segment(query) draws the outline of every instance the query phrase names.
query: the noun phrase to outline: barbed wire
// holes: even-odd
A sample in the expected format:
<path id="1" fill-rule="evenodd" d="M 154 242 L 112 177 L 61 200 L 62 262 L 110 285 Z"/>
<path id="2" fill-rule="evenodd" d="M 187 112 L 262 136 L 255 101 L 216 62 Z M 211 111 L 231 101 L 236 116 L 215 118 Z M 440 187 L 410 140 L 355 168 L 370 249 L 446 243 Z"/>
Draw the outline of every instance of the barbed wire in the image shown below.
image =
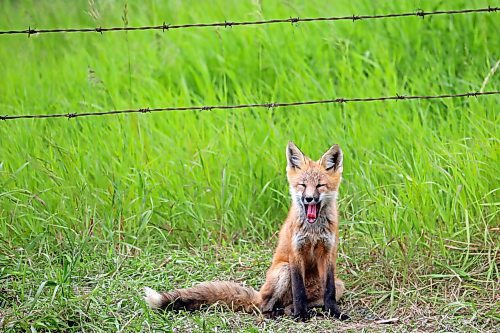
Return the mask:
<path id="1" fill-rule="evenodd" d="M 485 8 L 454 10 L 444 10 L 424 12 L 421 8 L 413 12 L 397 13 L 374 15 L 359 15 L 326 17 L 312 17 L 308 18 L 292 17 L 285 19 L 277 19 L 253 21 L 229 21 L 209 23 L 202 23 L 180 24 L 175 25 L 164 23 L 161 25 L 130 27 L 111 27 L 79 28 L 34 29 L 29 26 L 28 29 L 20 30 L 0 30 L 0 35 L 27 34 L 29 38 L 31 35 L 47 33 L 74 33 L 78 32 L 85 33 L 96 32 L 101 34 L 105 32 L 122 31 L 157 30 L 167 31 L 176 29 L 193 28 L 221 27 L 245 26 L 284 23 L 295 24 L 301 22 L 334 21 L 354 21 L 392 18 L 413 17 L 417 17 L 424 18 L 429 16 L 444 15 L 451 15 L 477 13 L 491 13 L 499 11 L 500 7 L 489 7 Z"/>
<path id="2" fill-rule="evenodd" d="M 198 111 L 208 111 L 216 109 L 222 110 L 233 109 L 256 108 L 267 108 L 290 107 L 306 105 L 325 104 L 338 104 L 380 101 L 421 100 L 444 99 L 456 98 L 473 97 L 492 95 L 500 95 L 500 91 L 490 91 L 488 92 L 472 92 L 456 94 L 428 95 L 419 95 L 407 96 L 401 95 L 381 97 L 355 98 L 341 98 L 321 100 L 317 100 L 290 102 L 283 102 L 252 104 L 226 105 L 206 106 L 171 107 L 131 109 L 117 110 L 98 112 L 90 112 L 78 113 L 27 115 L 10 115 L 0 116 L 0 120 L 4 121 L 18 119 L 56 118 L 68 118 L 68 119 L 80 117 L 97 116 L 125 114 L 138 113 L 167 112 L 165 111 L 187 111 L 191 110 Z"/>

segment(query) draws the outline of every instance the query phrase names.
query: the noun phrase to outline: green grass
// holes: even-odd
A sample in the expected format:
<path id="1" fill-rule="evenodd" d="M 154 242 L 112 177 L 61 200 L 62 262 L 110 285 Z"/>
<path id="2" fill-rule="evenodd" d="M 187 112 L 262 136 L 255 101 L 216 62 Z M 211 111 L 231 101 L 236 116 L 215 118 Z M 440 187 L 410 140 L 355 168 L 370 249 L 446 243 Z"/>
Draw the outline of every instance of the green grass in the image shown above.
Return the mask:
<path id="1" fill-rule="evenodd" d="M 145 114 L 71 119 L 5 121 L 0 126 L 0 331 L 249 331 L 413 331 L 493 331 L 500 321 L 498 300 L 500 241 L 498 96 L 480 98 L 313 106 L 290 108 Z M 370 97 L 400 94 L 434 94 L 478 91 L 500 55 L 498 14 L 469 15 L 348 22 L 199 29 L 93 34 L 55 34 L 0 37 L 0 105 L 2 114 L 93 112 L 111 109 L 288 101 L 344 97 Z M 224 279 L 243 281 L 257 288 L 262 285 L 279 229 L 289 205 L 285 172 L 285 145 L 290 138 L 315 159 L 333 143 L 339 143 L 344 151 L 344 181 L 341 188 L 341 243 L 339 267 L 349 291 L 341 305 L 354 319 L 347 323 L 318 318 L 304 324 L 285 319 L 274 321 L 217 308 L 197 313 L 155 313 L 146 308 L 140 293 L 144 285 L 160 289 L 190 286 L 203 280 Z M 210 1 L 202 2 L 124 1 L 25 1 L 0 2 L 0 29 L 10 29 L 139 25 L 361 14 L 482 7 L 496 4 L 490 1 L 376 1 L 314 2 Z M 498 73 L 487 82 L 486 90 L 500 90 Z M 373 320 L 399 318 L 394 325 L 375 324 Z"/>

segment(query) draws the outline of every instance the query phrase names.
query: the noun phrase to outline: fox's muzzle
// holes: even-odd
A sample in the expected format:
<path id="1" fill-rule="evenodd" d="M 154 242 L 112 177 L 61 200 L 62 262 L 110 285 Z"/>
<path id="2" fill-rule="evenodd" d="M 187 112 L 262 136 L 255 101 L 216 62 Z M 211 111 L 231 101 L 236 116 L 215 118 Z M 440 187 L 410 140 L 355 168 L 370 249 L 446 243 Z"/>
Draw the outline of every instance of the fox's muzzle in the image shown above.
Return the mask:
<path id="1" fill-rule="evenodd" d="M 311 204 L 315 204 L 319 203 L 319 199 L 320 201 L 319 194 L 318 196 L 314 195 L 316 196 L 303 196 L 302 199 L 303 204 L 307 205 Z"/>

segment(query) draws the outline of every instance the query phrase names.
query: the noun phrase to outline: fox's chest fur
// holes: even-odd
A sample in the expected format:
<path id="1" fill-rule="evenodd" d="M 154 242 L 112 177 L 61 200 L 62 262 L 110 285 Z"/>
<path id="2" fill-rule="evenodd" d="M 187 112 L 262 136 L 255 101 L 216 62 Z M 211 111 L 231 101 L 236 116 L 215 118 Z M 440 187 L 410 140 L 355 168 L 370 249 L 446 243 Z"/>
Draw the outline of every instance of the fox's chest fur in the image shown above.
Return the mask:
<path id="1" fill-rule="evenodd" d="M 294 250 L 301 252 L 313 251 L 318 248 L 321 248 L 327 251 L 331 250 L 335 244 L 335 236 L 330 230 L 329 226 L 325 223 L 316 223 L 311 225 L 306 222 L 302 222 L 302 226 L 293 234 L 292 239 L 292 246 Z"/>
<path id="2" fill-rule="evenodd" d="M 320 217 L 316 223 L 310 224 L 305 221 L 297 221 L 299 226 L 292 235 L 292 249 L 303 255 L 307 261 L 315 262 L 317 257 L 324 255 L 332 250 L 335 245 L 335 234 L 330 229 L 330 223 L 326 218 Z"/>

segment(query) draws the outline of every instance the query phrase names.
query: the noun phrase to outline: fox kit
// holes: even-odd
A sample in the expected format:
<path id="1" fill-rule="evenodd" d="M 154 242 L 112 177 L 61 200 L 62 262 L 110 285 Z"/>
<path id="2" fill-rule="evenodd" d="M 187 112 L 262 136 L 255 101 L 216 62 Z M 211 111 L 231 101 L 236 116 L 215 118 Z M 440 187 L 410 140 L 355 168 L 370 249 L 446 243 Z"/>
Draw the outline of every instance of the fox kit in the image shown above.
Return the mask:
<path id="1" fill-rule="evenodd" d="M 218 303 L 225 304 L 234 309 L 252 312 L 256 310 L 268 315 L 291 314 L 303 320 L 308 318 L 308 307 L 323 307 L 327 314 L 343 320 L 349 317 L 341 312 L 336 302 L 344 293 L 344 283 L 336 277 L 336 266 L 338 243 L 338 223 L 337 196 L 342 174 L 343 162 L 342 151 L 338 145 L 332 146 L 318 161 L 314 161 L 304 155 L 294 143 L 289 142 L 286 149 L 287 165 L 287 174 L 292 202 L 288 215 L 280 231 L 278 243 L 264 284 L 259 291 L 231 282 L 205 282 L 191 288 L 174 290 L 169 292 L 159 293 L 149 288 L 145 288 L 146 300 L 150 307 L 161 309 L 178 309 L 197 310 L 200 306 Z"/>

